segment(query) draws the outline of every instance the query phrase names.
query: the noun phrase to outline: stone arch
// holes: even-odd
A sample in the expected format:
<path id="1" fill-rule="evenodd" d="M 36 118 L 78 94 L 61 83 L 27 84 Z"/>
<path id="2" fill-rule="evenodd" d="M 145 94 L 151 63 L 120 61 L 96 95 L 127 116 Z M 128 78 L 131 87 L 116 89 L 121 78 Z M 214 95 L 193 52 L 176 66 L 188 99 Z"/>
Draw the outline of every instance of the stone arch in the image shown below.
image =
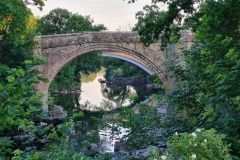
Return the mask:
<path id="1" fill-rule="evenodd" d="M 183 62 L 181 66 L 184 66 L 184 62 L 179 55 L 181 48 L 189 48 L 193 41 L 193 33 L 188 31 L 182 31 L 180 40 L 178 43 L 169 45 L 164 51 L 159 50 L 161 43 L 157 42 L 146 47 L 139 42 L 139 36 L 137 32 L 88 32 L 68 34 L 58 35 L 43 36 L 34 38 L 38 44 L 35 50 L 35 55 L 40 56 L 46 59 L 46 63 L 41 65 L 37 66 L 40 72 L 39 76 L 46 80 L 42 81 L 36 85 L 37 92 L 43 93 L 43 97 L 42 100 L 44 104 L 44 109 L 47 109 L 46 100 L 47 102 L 48 90 L 49 86 L 52 80 L 61 69 L 62 67 L 73 59 L 83 54 L 93 51 L 103 51 L 120 52 L 130 56 L 140 61 L 144 64 L 160 78 L 162 82 L 168 86 L 169 90 L 173 91 L 176 84 L 174 79 L 172 78 L 165 72 L 166 70 L 165 64 L 170 60 Z"/>
<path id="2" fill-rule="evenodd" d="M 136 60 L 122 55 L 116 54 L 115 53 L 111 54 L 111 52 L 109 55 L 109 52 L 106 52 L 101 54 L 103 55 L 101 56 L 106 57 L 115 58 L 123 60 L 128 62 L 138 67 L 146 72 L 150 75 L 153 75 L 153 72 L 149 69 L 147 65 L 138 61 L 134 61 Z M 121 52 L 120 54 L 122 54 Z"/>
<path id="3" fill-rule="evenodd" d="M 76 58 L 84 54 L 91 53 L 89 52 L 96 51 L 103 51 L 120 52 L 124 54 L 128 55 L 137 59 L 145 64 L 152 72 L 157 73 L 158 71 L 158 67 L 145 57 L 139 53 L 135 51 L 120 47 L 105 44 L 103 45 L 97 45 L 91 46 L 93 45 L 82 47 L 72 52 L 67 53 L 67 52 L 64 53 L 68 56 L 65 56 L 65 59 L 61 59 L 50 64 L 50 67 L 45 68 L 44 75 L 41 77 L 46 78 L 46 80 L 44 90 L 48 89 L 48 88 L 50 84 L 53 79 L 57 74 L 63 67 L 64 66 L 75 58 Z"/>
<path id="4" fill-rule="evenodd" d="M 131 57 L 145 65 L 153 74 L 158 73 L 158 67 L 147 58 L 141 54 L 136 51 L 122 47 L 113 45 L 105 44 L 99 44 L 95 45 L 88 45 L 77 48 L 72 50 L 67 47 L 66 48 L 62 48 L 61 52 L 62 52 L 64 56 L 59 56 L 62 58 L 59 58 L 55 56 L 50 56 L 48 52 L 43 52 L 45 58 L 47 54 L 47 62 L 39 67 L 42 72 L 42 73 L 41 77 L 45 79 L 45 81 L 41 81 L 37 86 L 37 90 L 41 92 L 43 96 L 44 109 L 47 110 L 47 106 L 46 103 L 48 94 L 48 90 L 51 83 L 54 78 L 57 74 L 64 66 L 75 58 L 76 58 L 84 54 L 85 54 L 89 53 L 93 51 L 114 52 L 120 52 Z M 52 52 L 50 53 L 54 53 L 54 49 L 50 51 Z"/>

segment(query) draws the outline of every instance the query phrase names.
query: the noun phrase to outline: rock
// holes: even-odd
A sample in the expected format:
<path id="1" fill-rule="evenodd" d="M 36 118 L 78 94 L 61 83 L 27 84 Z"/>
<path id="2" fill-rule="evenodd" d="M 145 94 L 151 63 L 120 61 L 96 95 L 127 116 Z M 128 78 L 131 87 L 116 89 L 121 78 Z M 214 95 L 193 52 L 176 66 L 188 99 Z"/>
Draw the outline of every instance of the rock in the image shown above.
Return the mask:
<path id="1" fill-rule="evenodd" d="M 48 113 L 49 117 L 59 118 L 66 117 L 68 113 L 67 110 L 66 112 L 62 106 L 55 105 L 53 106 L 52 106 Z"/>
<path id="2" fill-rule="evenodd" d="M 133 154 L 133 157 L 136 158 L 146 158 L 150 156 L 150 153 L 149 153 L 151 149 L 150 145 L 149 147 L 135 151 Z"/>
<path id="3" fill-rule="evenodd" d="M 24 135 L 16 135 L 12 137 L 14 141 L 15 140 L 23 140 L 24 139 Z"/>
<path id="4" fill-rule="evenodd" d="M 168 149 L 164 148 L 159 148 L 158 152 L 161 154 L 162 154 L 168 151 Z"/>
<path id="5" fill-rule="evenodd" d="M 91 149 L 95 151 L 98 151 L 98 147 L 97 144 L 93 143 L 91 145 Z"/>
<path id="6" fill-rule="evenodd" d="M 47 123 L 44 122 L 40 122 L 40 126 L 47 126 Z"/>
<path id="7" fill-rule="evenodd" d="M 91 150 L 87 150 L 85 153 L 86 155 L 94 157 L 93 156 L 99 153 L 98 151 Z"/>
<path id="8" fill-rule="evenodd" d="M 158 148 L 162 148 L 166 146 L 163 142 L 157 142 L 156 144 Z"/>

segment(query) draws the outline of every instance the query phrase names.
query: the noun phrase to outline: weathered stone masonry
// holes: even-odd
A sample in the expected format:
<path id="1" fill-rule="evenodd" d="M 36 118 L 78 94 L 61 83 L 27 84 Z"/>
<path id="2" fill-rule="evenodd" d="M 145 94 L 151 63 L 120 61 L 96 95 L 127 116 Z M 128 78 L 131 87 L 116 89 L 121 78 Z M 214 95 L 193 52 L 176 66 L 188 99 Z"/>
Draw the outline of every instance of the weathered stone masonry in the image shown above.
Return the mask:
<path id="1" fill-rule="evenodd" d="M 120 52 L 126 55 L 126 57 L 133 57 L 133 59 L 140 61 L 148 67 L 152 71 L 157 74 L 162 81 L 167 84 L 170 89 L 174 88 L 175 84 L 174 80 L 169 78 L 164 72 L 161 72 L 166 70 L 164 65 L 168 60 L 173 58 L 180 53 L 180 48 L 189 48 L 193 41 L 193 33 L 188 31 L 181 31 L 181 38 L 179 43 L 170 45 L 167 47 L 165 51 L 160 51 L 160 43 L 155 43 L 147 47 L 139 42 L 139 36 L 137 32 L 88 32 L 73 34 L 68 34 L 45 36 L 35 37 L 38 44 L 35 50 L 35 54 L 43 57 L 46 59 L 46 63 L 38 66 L 39 71 L 42 73 L 39 75 L 47 81 L 42 81 L 36 86 L 38 91 L 44 94 L 46 96 L 43 99 L 44 103 L 47 99 L 48 89 L 50 84 L 53 79 L 63 66 L 68 63 L 73 59 L 83 54 L 93 51 L 116 52 Z M 45 110 L 47 107 L 45 104 Z"/>

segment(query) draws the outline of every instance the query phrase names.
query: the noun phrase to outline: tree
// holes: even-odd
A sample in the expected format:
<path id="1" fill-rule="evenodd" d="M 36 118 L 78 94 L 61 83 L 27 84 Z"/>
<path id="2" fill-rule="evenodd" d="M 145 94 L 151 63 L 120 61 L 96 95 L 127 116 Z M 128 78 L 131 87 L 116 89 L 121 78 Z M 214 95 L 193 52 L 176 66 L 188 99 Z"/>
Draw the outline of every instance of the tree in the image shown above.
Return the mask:
<path id="1" fill-rule="evenodd" d="M 33 84 L 38 82 L 37 76 L 34 76 L 35 72 L 31 66 L 33 65 L 33 62 L 29 60 L 25 60 L 26 68 L 17 67 L 19 68 L 10 68 L 1 64 L 0 69 L 0 74 L 1 78 L 0 83 L 0 118 L 0 159 L 7 159 L 12 156 L 14 148 L 17 148 L 15 144 L 17 140 L 11 137 L 18 135 L 23 135 L 26 137 L 25 141 L 27 142 L 30 137 L 30 132 L 34 132 L 36 128 L 35 123 L 41 119 L 41 105 L 38 101 L 40 95 L 36 93 Z M 24 146 L 24 143 L 20 144 Z"/>
<path id="2" fill-rule="evenodd" d="M 32 50 L 34 46 L 34 42 L 33 39 L 34 35 L 33 28 L 29 26 L 28 26 L 30 22 L 31 18 L 30 16 L 31 14 L 30 10 L 24 5 L 22 1 L 8 0 L 4 1 L 0 1 L 0 20 L 1 21 L 0 26 L 0 64 L 5 64 L 9 66 L 17 66 L 19 65 L 24 66 L 24 60 L 28 59 L 32 59 Z"/>
<path id="3" fill-rule="evenodd" d="M 67 137 L 69 129 L 67 127 L 65 137 L 57 136 L 55 129 L 51 125 L 44 127 L 39 125 L 39 121 L 46 120 L 42 118 L 42 110 L 41 105 L 38 101 L 40 98 L 40 94 L 37 94 L 34 88 L 33 84 L 38 83 L 38 78 L 34 68 L 32 67 L 44 61 L 41 58 L 33 61 L 25 59 L 33 59 L 32 52 L 34 44 L 33 40 L 34 34 L 33 29 L 36 23 L 35 19 L 31 14 L 30 10 L 26 8 L 22 0 L 5 0 L 0 2 L 0 49 L 0 111 L 0 159 L 52 159 L 56 158 L 56 155 L 64 159 L 86 159 L 85 155 L 75 153 L 75 151 L 72 152 L 72 145 L 70 142 L 66 147 L 66 143 L 61 143 L 68 138 Z M 47 148 L 50 150 L 58 151 L 58 153 L 54 152 L 47 154 L 47 151 L 38 151 L 40 145 L 42 148 L 46 143 L 46 138 L 49 143 Z M 67 155 L 61 155 L 63 149 L 58 147 L 60 146 L 67 149 Z M 42 6 L 41 0 L 33 0 L 34 4 Z M 65 134 L 60 125 L 58 133 Z M 52 143 L 55 140 L 59 142 Z M 30 2 L 26 0 L 25 2 Z"/>
<path id="4" fill-rule="evenodd" d="M 158 7 L 156 5 L 148 6 L 148 5 L 144 7 L 144 11 L 140 12 L 137 13 L 136 16 L 139 21 L 138 21 L 138 25 L 137 29 L 138 29 L 141 41 L 147 46 L 159 39 L 161 39 L 162 46 L 165 47 L 167 44 L 172 42 L 179 38 L 179 36 L 178 32 L 183 26 L 182 20 L 183 21 L 189 15 L 196 13 L 196 9 L 193 5 L 198 4 L 199 0 L 189 0 L 185 1 L 179 0 L 152 0 L 152 4 L 156 4 L 160 2 L 164 3 L 168 5 L 168 10 L 164 12 L 160 12 Z M 130 0 L 129 3 L 133 3 L 136 1 L 134 0 Z M 139 23 L 141 24 L 140 26 Z"/>
<path id="5" fill-rule="evenodd" d="M 45 5 L 44 2 L 45 1 L 47 0 L 23 0 L 24 4 L 27 5 L 33 5 L 37 6 L 41 11 Z"/>
<path id="6" fill-rule="evenodd" d="M 38 20 L 38 24 L 37 31 L 42 35 L 51 35 L 55 34 L 72 33 L 77 33 L 85 31 L 97 31 L 106 30 L 107 28 L 102 24 L 97 25 L 93 25 L 93 20 L 89 17 L 91 16 L 83 16 L 78 14 L 74 14 L 65 9 L 57 8 L 51 11 L 45 16 Z"/>
<path id="7" fill-rule="evenodd" d="M 108 29 L 103 25 L 105 24 L 96 24 L 98 25 L 93 25 L 93 31 L 103 31 Z"/>
<path id="8" fill-rule="evenodd" d="M 160 8 L 156 5 L 150 5 L 152 6 L 147 5 L 143 7 L 143 11 L 140 11 L 136 13 L 136 17 L 138 20 L 138 21 L 134 28 L 132 29 L 138 31 L 140 35 L 140 41 L 146 45 L 147 46 L 159 39 L 160 33 L 161 33 L 163 28 L 166 27 L 164 22 L 168 15 L 167 12 L 163 11 L 160 11 Z M 169 41 L 174 42 L 169 39 L 173 37 L 173 34 L 170 32 L 174 30 L 175 28 L 174 33 L 176 35 L 180 28 L 175 24 L 172 24 L 168 29 L 164 30 L 164 37 L 163 34 L 161 38 L 162 42 L 162 46 L 166 46 L 166 45 L 171 42 Z M 177 37 L 179 38 L 179 34 Z M 169 29 L 171 28 L 172 30 Z"/>
<path id="9" fill-rule="evenodd" d="M 171 104 L 174 108 L 173 112 L 178 113 L 184 113 L 182 117 L 188 121 L 186 130 L 190 131 L 195 127 L 201 126 L 208 129 L 214 128 L 220 133 L 228 134 L 225 140 L 232 144 L 231 149 L 232 154 L 239 156 L 240 145 L 239 142 L 240 137 L 239 132 L 240 129 L 238 125 L 240 121 L 239 116 L 240 87 L 239 80 L 239 71 L 240 49 L 239 45 L 240 31 L 240 12 L 239 10 L 240 4 L 237 0 L 213 1 L 215 0 L 203 1 L 181 1 L 177 0 L 169 1 L 164 1 L 158 0 L 153 3 L 164 2 L 169 3 L 167 14 L 154 23 L 154 10 L 149 10 L 141 23 L 143 25 L 139 27 L 139 33 L 141 34 L 143 42 L 149 44 L 155 40 L 163 37 L 170 40 L 166 33 L 171 30 L 171 26 L 175 24 L 182 28 L 192 29 L 196 34 L 196 41 L 190 50 L 184 51 L 183 55 L 186 62 L 186 69 L 178 67 L 174 68 L 175 75 L 179 80 L 179 87 L 171 96 Z M 147 30 L 145 25 L 153 23 L 152 30 Z M 171 124 L 174 124 L 173 120 L 182 114 L 174 114 Z M 177 127 L 187 125 L 177 122 Z M 177 21 L 181 22 L 184 17 L 185 23 L 176 24 Z M 198 2 L 198 7 L 193 6 Z M 188 12 L 188 17 L 185 16 Z"/>
<path id="10" fill-rule="evenodd" d="M 45 35 L 58 34 L 64 33 L 65 28 L 66 24 L 67 23 L 71 13 L 67 10 L 58 8 L 51 11 L 45 16 L 38 20 L 37 31 L 38 33 L 39 31 L 41 35 Z"/>

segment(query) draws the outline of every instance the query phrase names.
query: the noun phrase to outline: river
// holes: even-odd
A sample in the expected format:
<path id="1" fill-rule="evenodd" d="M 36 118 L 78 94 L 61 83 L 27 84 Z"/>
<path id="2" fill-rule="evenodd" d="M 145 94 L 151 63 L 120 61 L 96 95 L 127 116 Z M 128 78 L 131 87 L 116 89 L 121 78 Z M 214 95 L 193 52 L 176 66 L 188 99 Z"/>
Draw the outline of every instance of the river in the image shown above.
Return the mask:
<path id="1" fill-rule="evenodd" d="M 68 112 L 68 116 L 73 116 L 73 110 L 77 108 L 83 112 L 85 116 L 84 115 L 84 120 L 87 121 L 89 129 L 96 129 L 98 127 L 91 117 L 99 118 L 100 119 L 107 114 L 114 112 L 115 113 L 123 107 L 131 107 L 143 100 L 154 92 L 148 91 L 141 85 L 136 86 L 128 85 L 108 85 L 108 83 L 100 83 L 99 80 L 104 80 L 105 71 L 101 70 L 100 72 L 91 74 L 88 76 L 83 76 L 81 79 L 81 92 L 73 94 L 60 94 L 54 95 L 54 103 L 61 106 Z M 117 140 L 127 133 L 128 129 L 119 127 L 119 130 L 121 134 L 117 135 L 111 135 L 111 128 L 98 129 L 98 132 L 100 140 L 98 144 L 98 148 L 100 148 L 101 152 L 114 152 L 114 145 Z M 113 125 L 112 123 L 108 125 Z"/>

